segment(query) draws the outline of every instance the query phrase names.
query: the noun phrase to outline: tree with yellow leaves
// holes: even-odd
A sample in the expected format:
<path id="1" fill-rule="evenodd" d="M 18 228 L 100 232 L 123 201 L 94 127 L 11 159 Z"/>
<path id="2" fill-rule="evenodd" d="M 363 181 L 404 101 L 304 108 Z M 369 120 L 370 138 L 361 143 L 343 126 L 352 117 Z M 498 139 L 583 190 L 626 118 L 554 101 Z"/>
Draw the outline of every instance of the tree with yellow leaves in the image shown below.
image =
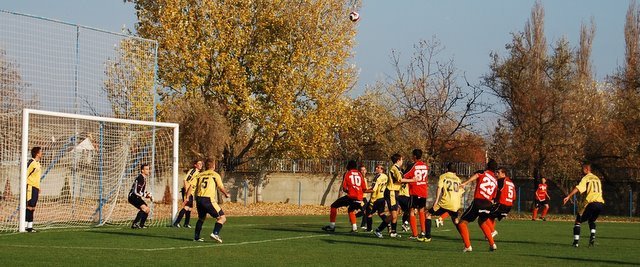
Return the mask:
<path id="1" fill-rule="evenodd" d="M 348 19 L 348 13 L 360 3 L 351 5 L 339 0 L 317 0 L 307 1 L 285 0 L 178 1 L 130 0 L 135 4 L 138 16 L 137 31 L 142 37 L 158 40 L 159 46 L 159 78 L 162 85 L 160 115 L 164 116 L 172 112 L 174 106 L 164 106 L 164 100 L 195 97 L 205 105 L 207 113 L 223 114 L 228 130 L 223 150 L 225 166 L 231 170 L 251 157 L 262 159 L 277 157 L 320 157 L 328 155 L 333 143 L 335 129 L 341 114 L 345 93 L 354 84 L 356 73 L 348 61 L 353 55 L 355 24 Z M 188 142 L 216 142 L 205 135 L 195 140 L 180 140 Z M 184 125 L 192 122 L 180 121 Z"/>
<path id="2" fill-rule="evenodd" d="M 131 38 L 126 38 L 121 40 L 119 45 L 115 49 L 115 57 L 107 60 L 106 64 L 105 75 L 107 77 L 103 83 L 103 89 L 112 108 L 113 113 L 117 117 L 122 118 L 144 120 L 154 120 L 154 89 L 155 62 L 154 58 L 155 54 L 155 44 L 146 40 Z"/>

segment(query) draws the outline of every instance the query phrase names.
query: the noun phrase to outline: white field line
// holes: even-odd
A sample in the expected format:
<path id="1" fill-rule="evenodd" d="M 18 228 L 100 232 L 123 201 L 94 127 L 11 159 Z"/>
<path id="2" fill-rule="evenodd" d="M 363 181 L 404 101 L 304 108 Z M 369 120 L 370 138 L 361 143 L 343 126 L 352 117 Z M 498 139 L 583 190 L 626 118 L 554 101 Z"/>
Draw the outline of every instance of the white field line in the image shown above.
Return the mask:
<path id="1" fill-rule="evenodd" d="M 0 247 L 8 247 L 31 248 L 46 248 L 69 249 L 97 250 L 108 250 L 131 251 L 139 251 L 150 252 L 154 251 L 177 250 L 185 249 L 202 248 L 214 247 L 227 246 L 236 246 L 265 243 L 279 241 L 283 241 L 301 239 L 312 238 L 324 236 L 328 236 L 331 234 L 323 234 L 321 235 L 312 235 L 273 239 L 250 241 L 234 243 L 213 244 L 209 245 L 185 246 L 175 247 L 153 248 L 132 248 L 110 247 L 89 247 L 67 246 L 50 246 L 34 245 L 4 244 L 0 244 Z"/>

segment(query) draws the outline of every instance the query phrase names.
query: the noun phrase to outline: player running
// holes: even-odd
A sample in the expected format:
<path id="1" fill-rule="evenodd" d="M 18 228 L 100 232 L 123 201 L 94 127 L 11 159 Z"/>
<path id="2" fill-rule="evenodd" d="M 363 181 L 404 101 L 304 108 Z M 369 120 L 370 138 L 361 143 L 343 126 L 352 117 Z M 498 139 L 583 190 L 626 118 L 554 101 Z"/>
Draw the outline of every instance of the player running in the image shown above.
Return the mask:
<path id="1" fill-rule="evenodd" d="M 488 250 L 493 251 L 497 250 L 497 246 L 494 241 L 491 235 L 492 230 L 488 222 L 493 204 L 492 200 L 496 197 L 497 181 L 494 173 L 497 167 L 497 163 L 492 159 L 489 159 L 486 170 L 481 174 L 475 174 L 468 180 L 462 184 L 463 187 L 473 181 L 477 180 L 474 196 L 474 199 L 470 207 L 465 210 L 462 216 L 461 221 L 458 225 L 458 229 L 464 242 L 465 246 L 462 252 L 471 252 L 472 250 L 468 228 L 467 226 L 469 222 L 473 222 L 478 217 L 478 223 L 489 243 L 490 249 Z"/>
<path id="2" fill-rule="evenodd" d="M 193 164 L 193 168 L 188 171 L 187 175 L 183 181 L 182 195 L 183 199 L 183 206 L 172 226 L 179 228 L 183 216 L 185 217 L 184 228 L 191 228 L 190 223 L 189 225 L 190 220 L 191 210 L 193 209 L 194 199 L 193 194 L 194 194 L 197 181 L 196 177 L 199 173 L 203 166 L 203 162 L 200 160 L 196 160 Z"/>
<path id="3" fill-rule="evenodd" d="M 456 226 L 459 222 L 458 215 L 458 210 L 460 209 L 462 194 L 464 193 L 464 189 L 460 187 L 461 179 L 456 175 L 456 171 L 454 165 L 450 163 L 446 165 L 447 172 L 439 176 L 437 192 L 433 207 L 428 210 L 426 214 L 426 219 L 428 223 L 431 219 L 431 215 L 440 216 L 441 218 L 445 215 L 450 216 L 452 221 Z M 431 228 L 427 228 L 426 235 L 427 240 L 431 238 Z"/>
<path id="4" fill-rule="evenodd" d="M 431 220 L 425 222 L 426 219 L 425 214 L 426 200 L 428 192 L 428 185 L 427 183 L 428 179 L 429 167 L 421 160 L 423 152 L 419 149 L 413 149 L 412 154 L 414 163 L 412 168 L 404 175 L 403 183 L 408 183 L 410 198 L 409 213 L 408 211 L 412 235 L 410 238 L 423 242 L 427 242 L 431 239 L 425 237 L 425 232 L 430 231 L 431 225 Z M 417 226 L 415 214 L 416 209 L 418 211 L 420 220 L 421 232 L 419 237 L 417 233 Z"/>
<path id="5" fill-rule="evenodd" d="M 147 198 L 153 201 L 152 194 L 146 191 L 146 180 L 149 176 L 151 172 L 149 164 L 143 163 L 141 166 L 141 172 L 136 178 L 130 190 L 128 197 L 128 202 L 134 206 L 139 210 L 136 217 L 132 223 L 131 228 L 136 229 L 147 228 L 145 225 L 150 209 L 147 204 L 142 198 Z"/>
<path id="6" fill-rule="evenodd" d="M 224 212 L 217 203 L 217 190 L 220 190 L 227 199 L 229 197 L 229 193 L 224 187 L 221 176 L 215 171 L 215 161 L 212 159 L 206 159 L 205 164 L 206 170 L 197 175 L 196 189 L 195 194 L 196 203 L 198 214 L 198 220 L 195 229 L 194 241 L 202 242 L 205 240 L 199 237 L 205 220 L 208 214 L 217 219 L 213 231 L 210 237 L 217 242 L 222 243 L 220 232 L 223 226 L 226 221 L 226 217 Z"/>
<path id="7" fill-rule="evenodd" d="M 563 205 L 567 203 L 571 198 L 574 195 L 579 192 L 582 193 L 586 193 L 586 197 L 584 203 L 584 205 L 576 217 L 575 224 L 573 229 L 574 237 L 573 246 L 578 248 L 581 227 L 581 223 L 587 221 L 589 222 L 590 234 L 589 246 L 595 246 L 596 224 L 595 222 L 604 208 L 604 202 L 602 194 L 602 187 L 600 179 L 595 175 L 591 173 L 591 163 L 585 161 L 582 165 L 582 170 L 585 175 L 580 182 L 570 193 L 570 194 L 563 199 Z"/>
<path id="8" fill-rule="evenodd" d="M 535 205 L 533 210 L 532 221 L 535 221 L 537 218 L 538 209 L 541 207 L 545 207 L 544 208 L 542 212 L 541 219 L 546 222 L 546 215 L 549 209 L 549 202 L 550 198 L 547 191 L 548 186 L 546 183 L 546 178 L 541 178 L 541 183 L 539 184 L 535 193 Z"/>
<path id="9" fill-rule="evenodd" d="M 33 222 L 34 214 L 37 202 L 39 197 L 41 174 L 41 166 L 40 161 L 43 155 L 42 148 L 36 146 L 31 149 L 31 153 L 32 157 L 27 163 L 27 187 L 26 194 L 27 192 L 26 200 L 27 198 L 26 209 L 26 231 L 33 233 L 37 232 L 33 227 Z"/>
<path id="10" fill-rule="evenodd" d="M 335 230 L 335 223 L 337 215 L 337 209 L 341 207 L 348 207 L 349 220 L 352 226 L 351 232 L 357 232 L 357 228 L 355 210 L 362 210 L 362 204 L 363 194 L 367 187 L 366 182 L 361 175 L 357 168 L 357 164 L 355 160 L 350 160 L 347 164 L 347 171 L 343 177 L 342 189 L 348 194 L 340 198 L 339 198 L 331 204 L 329 225 L 322 227 L 323 231 L 334 232 Z"/>
<path id="11" fill-rule="evenodd" d="M 507 171 L 506 168 L 499 168 L 497 173 L 498 179 L 498 190 L 495 199 L 497 203 L 494 207 L 490 217 L 489 221 L 492 231 L 491 235 L 494 237 L 499 233 L 495 229 L 495 223 L 496 217 L 500 221 L 504 218 L 506 218 L 516 198 L 515 185 L 507 175 Z"/>

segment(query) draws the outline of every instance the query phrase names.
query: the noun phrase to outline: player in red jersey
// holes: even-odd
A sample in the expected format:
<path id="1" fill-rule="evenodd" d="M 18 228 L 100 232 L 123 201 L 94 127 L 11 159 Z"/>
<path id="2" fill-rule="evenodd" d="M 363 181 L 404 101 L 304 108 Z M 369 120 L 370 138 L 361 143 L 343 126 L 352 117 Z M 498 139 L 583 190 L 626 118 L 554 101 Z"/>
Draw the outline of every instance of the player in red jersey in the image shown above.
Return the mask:
<path id="1" fill-rule="evenodd" d="M 404 178 L 401 182 L 409 183 L 410 205 L 409 214 L 409 218 L 412 234 L 411 238 L 414 238 L 422 242 L 426 242 L 430 241 L 430 235 L 425 235 L 426 232 L 430 232 L 431 224 L 431 219 L 425 223 L 426 218 L 425 213 L 426 201 L 428 194 L 428 179 L 429 167 L 421 160 L 423 152 L 419 149 L 414 149 L 412 152 L 414 164 L 408 172 L 404 174 Z M 419 237 L 417 233 L 417 226 L 415 214 L 415 210 L 418 210 L 420 220 L 421 232 Z"/>
<path id="2" fill-rule="evenodd" d="M 547 191 L 548 186 L 547 186 L 546 182 L 546 178 L 541 178 L 541 183 L 539 184 L 535 193 L 535 199 L 532 220 L 535 221 L 537 217 L 538 210 L 540 207 L 544 207 L 541 218 L 544 221 L 546 221 L 546 215 L 548 211 L 549 207 L 549 202 L 550 198 Z"/>
<path id="3" fill-rule="evenodd" d="M 358 170 L 356 160 L 350 160 L 347 164 L 347 171 L 343 176 L 342 190 L 348 194 L 340 198 L 339 198 L 331 204 L 330 217 L 330 224 L 321 228 L 326 231 L 333 232 L 335 231 L 335 224 L 338 208 L 347 206 L 348 208 L 349 219 L 352 226 L 352 232 L 357 232 L 357 228 L 355 211 L 362 209 L 363 194 L 367 187 L 366 182 Z"/>
<path id="4" fill-rule="evenodd" d="M 516 197 L 515 185 L 507 175 L 507 170 L 503 167 L 498 169 L 497 175 L 498 181 L 498 190 L 495 199 L 497 203 L 494 207 L 489 221 L 492 231 L 492 237 L 495 237 L 498 233 L 495 229 L 495 223 L 496 217 L 500 221 L 507 216 L 509 212 L 512 207 Z"/>
<path id="5" fill-rule="evenodd" d="M 487 169 L 481 174 L 475 174 L 462 184 L 460 185 L 463 187 L 477 179 L 473 203 L 464 211 L 460 222 L 457 226 L 465 245 L 463 252 L 471 252 L 472 250 L 468 228 L 467 226 L 469 222 L 473 222 L 478 217 L 478 223 L 490 245 L 490 251 L 495 251 L 497 247 L 491 235 L 492 230 L 489 222 L 488 221 L 496 194 L 498 184 L 494 173 L 497 167 L 497 163 L 492 159 L 490 159 L 487 164 Z"/>

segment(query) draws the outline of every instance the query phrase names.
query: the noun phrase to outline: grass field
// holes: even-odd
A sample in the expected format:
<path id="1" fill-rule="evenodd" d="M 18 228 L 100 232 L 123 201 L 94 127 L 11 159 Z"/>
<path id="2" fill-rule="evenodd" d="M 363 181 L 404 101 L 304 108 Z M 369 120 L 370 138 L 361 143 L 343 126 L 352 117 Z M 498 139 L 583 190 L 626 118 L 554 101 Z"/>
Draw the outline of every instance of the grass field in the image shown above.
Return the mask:
<path id="1" fill-rule="evenodd" d="M 433 239 L 431 243 L 421 243 L 407 239 L 407 233 L 398 239 L 379 239 L 368 233 L 349 234 L 346 217 L 339 217 L 337 231 L 329 235 L 320 229 L 326 222 L 328 216 L 296 216 L 292 217 L 230 217 L 221 232 L 224 244 L 215 243 L 208 237 L 213 226 L 213 219 L 208 219 L 203 230 L 204 243 L 193 242 L 193 229 L 160 227 L 136 230 L 108 226 L 99 228 L 43 230 L 37 233 L 0 234 L 0 266 L 21 266 L 118 265 L 137 266 L 146 265 L 175 266 L 199 264 L 212 265 L 298 265 L 369 266 L 424 264 L 493 266 L 498 265 L 522 266 L 554 264 L 571 266 L 598 265 L 640 265 L 640 223 L 599 223 L 596 247 L 588 249 L 588 227 L 584 227 L 580 248 L 572 248 L 572 222 L 506 221 L 497 224 L 498 252 L 488 252 L 488 246 L 476 223 L 470 224 L 474 252 L 462 254 L 461 250 L 463 246 L 459 236 L 449 220 L 443 228 L 434 228 Z"/>

